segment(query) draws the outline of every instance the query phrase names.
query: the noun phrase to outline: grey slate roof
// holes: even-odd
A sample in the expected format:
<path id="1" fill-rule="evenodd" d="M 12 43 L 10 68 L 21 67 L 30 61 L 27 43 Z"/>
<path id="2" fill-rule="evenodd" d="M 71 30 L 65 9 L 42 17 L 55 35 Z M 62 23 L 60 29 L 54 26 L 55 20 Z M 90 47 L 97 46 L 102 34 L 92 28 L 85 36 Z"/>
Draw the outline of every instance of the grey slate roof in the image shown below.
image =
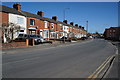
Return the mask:
<path id="1" fill-rule="evenodd" d="M 17 11 L 16 9 L 12 8 L 6 6 L 0 5 L 0 8 L 2 7 L 2 9 L 0 9 L 0 11 L 1 12 L 11 13 L 20 15 L 28 17 L 36 18 L 42 20 L 50 22 L 57 24 L 58 22 L 58 24 L 62 24 L 70 27 L 76 27 L 69 24 L 67 24 L 65 23 L 60 21 L 56 21 L 52 19 L 44 17 L 38 16 L 40 15 L 30 13 L 25 11 Z"/>
<path id="2" fill-rule="evenodd" d="M 8 7 L 1 5 L 0 6 L 2 9 L 0 9 L 0 12 L 13 13 L 13 14 L 24 15 L 20 13 L 20 12 L 13 8 Z"/>

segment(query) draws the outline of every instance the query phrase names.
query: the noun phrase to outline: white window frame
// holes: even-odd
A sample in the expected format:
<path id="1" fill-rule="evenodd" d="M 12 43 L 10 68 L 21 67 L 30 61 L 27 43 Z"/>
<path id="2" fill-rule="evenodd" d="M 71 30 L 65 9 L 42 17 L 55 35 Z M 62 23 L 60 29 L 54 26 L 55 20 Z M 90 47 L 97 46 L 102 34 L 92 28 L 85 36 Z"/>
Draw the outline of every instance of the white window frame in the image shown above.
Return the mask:
<path id="1" fill-rule="evenodd" d="M 44 27 L 47 28 L 48 28 L 48 22 L 46 21 L 44 21 Z"/>
<path id="2" fill-rule="evenodd" d="M 34 19 L 30 19 L 30 21 L 33 20 L 33 25 L 35 25 L 35 20 Z M 31 26 L 31 21 L 30 24 Z"/>
<path id="3" fill-rule="evenodd" d="M 17 23 L 20 24 L 24 24 L 24 18 L 20 17 L 17 17 Z"/>
<path id="4" fill-rule="evenodd" d="M 54 28 L 54 23 L 51 23 L 52 27 L 53 30 Z"/>

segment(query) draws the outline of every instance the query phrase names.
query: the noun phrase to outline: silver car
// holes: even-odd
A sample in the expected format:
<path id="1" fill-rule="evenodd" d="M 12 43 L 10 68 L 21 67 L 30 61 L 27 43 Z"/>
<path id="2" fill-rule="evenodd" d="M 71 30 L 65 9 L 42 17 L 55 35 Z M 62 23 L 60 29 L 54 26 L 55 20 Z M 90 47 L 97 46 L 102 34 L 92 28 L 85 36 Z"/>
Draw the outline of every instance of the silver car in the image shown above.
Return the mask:
<path id="1" fill-rule="evenodd" d="M 47 40 L 40 35 L 36 35 L 39 40 L 40 38 L 40 42 L 43 43 L 47 41 Z"/>

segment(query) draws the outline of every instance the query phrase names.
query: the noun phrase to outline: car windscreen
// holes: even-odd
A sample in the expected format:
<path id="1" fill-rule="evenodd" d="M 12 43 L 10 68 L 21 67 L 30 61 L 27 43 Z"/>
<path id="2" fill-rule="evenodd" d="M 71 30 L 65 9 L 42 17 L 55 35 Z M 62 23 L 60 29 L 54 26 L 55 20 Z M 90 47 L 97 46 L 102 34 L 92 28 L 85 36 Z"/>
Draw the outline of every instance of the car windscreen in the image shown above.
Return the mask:
<path id="1" fill-rule="evenodd" d="M 37 36 L 35 35 L 30 35 L 30 37 L 34 38 L 35 37 Z"/>
<path id="2" fill-rule="evenodd" d="M 42 38 L 42 36 L 41 35 L 37 35 L 38 38 Z"/>
<path id="3" fill-rule="evenodd" d="M 19 34 L 18 38 L 19 36 L 19 38 L 23 37 L 23 34 Z"/>

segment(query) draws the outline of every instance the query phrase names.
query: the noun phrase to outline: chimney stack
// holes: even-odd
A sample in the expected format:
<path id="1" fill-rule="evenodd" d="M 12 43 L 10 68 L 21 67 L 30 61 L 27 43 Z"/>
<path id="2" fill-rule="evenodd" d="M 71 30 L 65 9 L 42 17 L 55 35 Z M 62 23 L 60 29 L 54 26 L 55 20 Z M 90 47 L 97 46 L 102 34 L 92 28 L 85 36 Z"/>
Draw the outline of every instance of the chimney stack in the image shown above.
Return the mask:
<path id="1" fill-rule="evenodd" d="M 38 15 L 42 17 L 44 17 L 44 12 L 42 11 L 38 11 L 37 14 Z"/>
<path id="2" fill-rule="evenodd" d="M 78 27 L 78 24 L 75 24 L 76 27 Z"/>
<path id="3" fill-rule="evenodd" d="M 71 23 L 69 24 L 73 26 L 75 24 L 73 22 L 69 22 Z"/>
<path id="4" fill-rule="evenodd" d="M 19 11 L 21 11 L 21 4 L 19 3 L 17 3 L 13 5 L 13 8 Z"/>
<path id="5" fill-rule="evenodd" d="M 53 16 L 52 19 L 56 21 L 57 21 L 58 16 L 57 18 L 57 16 Z"/>
<path id="6" fill-rule="evenodd" d="M 84 29 L 84 27 L 81 28 Z"/>
<path id="7" fill-rule="evenodd" d="M 83 26 L 79 26 L 80 30 L 82 27 Z"/>
<path id="8" fill-rule="evenodd" d="M 66 20 L 62 21 L 67 24 L 68 21 Z"/>

